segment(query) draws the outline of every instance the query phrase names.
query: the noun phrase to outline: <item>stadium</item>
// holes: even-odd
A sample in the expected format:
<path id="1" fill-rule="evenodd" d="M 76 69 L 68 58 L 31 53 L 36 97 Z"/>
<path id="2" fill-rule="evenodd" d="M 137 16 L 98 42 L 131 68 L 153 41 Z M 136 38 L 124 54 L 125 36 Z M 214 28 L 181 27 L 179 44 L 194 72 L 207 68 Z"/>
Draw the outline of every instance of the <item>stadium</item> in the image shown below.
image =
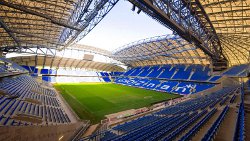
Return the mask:
<path id="1" fill-rule="evenodd" d="M 0 0 L 0 140 L 37 141 L 156 141 L 213 141 L 249 141 L 250 117 L 250 0 L 130 0 L 124 1 L 120 0 Z M 109 32 L 102 37 L 98 36 L 107 28 L 104 23 L 109 25 Z M 91 42 L 101 45 L 89 45 L 85 41 L 92 36 Z M 111 33 L 117 26 L 119 28 L 115 35 Z M 110 20 L 115 14 L 120 20 Z M 130 25 L 138 25 L 142 32 Z M 106 40 L 112 44 L 104 48 Z M 126 20 L 126 26 L 118 26 Z M 128 36 L 125 31 L 132 31 Z M 139 38 L 140 33 L 146 35 Z M 130 15 L 132 19 L 125 19 Z M 143 17 L 142 22 L 137 22 Z"/>

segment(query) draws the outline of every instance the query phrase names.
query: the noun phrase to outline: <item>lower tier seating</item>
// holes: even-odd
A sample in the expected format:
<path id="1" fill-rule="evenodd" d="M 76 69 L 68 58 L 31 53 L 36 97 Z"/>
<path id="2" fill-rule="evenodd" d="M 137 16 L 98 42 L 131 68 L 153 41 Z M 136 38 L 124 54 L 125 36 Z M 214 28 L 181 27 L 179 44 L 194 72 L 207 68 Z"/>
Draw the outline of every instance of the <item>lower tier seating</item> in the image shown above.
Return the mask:
<path id="1" fill-rule="evenodd" d="M 218 115 L 215 120 L 209 128 L 202 138 L 202 140 L 211 140 L 215 136 L 217 131 L 221 125 L 229 110 L 229 101 L 225 103 L 225 99 L 230 100 L 227 98 L 232 96 L 239 91 L 240 87 L 228 87 L 220 90 L 211 94 L 205 95 L 201 95 L 181 103 L 167 107 L 158 111 L 152 113 L 123 123 L 109 128 L 105 131 L 101 133 L 97 133 L 83 139 L 88 140 L 96 140 L 100 139 L 102 141 L 141 141 L 148 140 L 146 141 L 162 140 L 166 141 L 177 140 L 183 141 L 190 140 L 196 135 L 203 126 L 207 124 L 210 119 L 216 114 Z M 242 109 L 240 105 L 237 123 L 236 134 L 235 138 L 242 138 L 242 133 L 244 132 L 242 123 L 244 123 L 242 118 L 243 114 L 241 113 Z"/>
<path id="2" fill-rule="evenodd" d="M 208 141 L 212 140 L 216 133 L 216 132 L 218 129 L 221 123 L 225 117 L 226 113 L 228 112 L 229 108 L 227 105 L 223 110 L 222 112 L 217 119 L 213 124 L 212 126 L 205 135 L 202 139 L 202 141 Z"/>
<path id="3" fill-rule="evenodd" d="M 243 89 L 242 89 L 240 105 L 239 107 L 237 119 L 236 123 L 236 127 L 234 135 L 234 140 L 237 141 L 237 140 L 242 141 L 246 138 L 244 136 L 245 132 L 245 129 L 244 131 L 245 125 L 245 115 L 244 100 L 244 93 Z"/>
<path id="4" fill-rule="evenodd" d="M 7 125 L 11 126 L 32 125 L 55 124 L 59 124 L 70 123 L 70 119 L 61 106 L 61 104 L 54 89 L 50 86 L 45 83 L 40 83 L 31 77 L 27 75 L 19 75 L 14 77 L 7 77 L 3 78 L 0 82 L 0 126 L 7 126 Z"/>

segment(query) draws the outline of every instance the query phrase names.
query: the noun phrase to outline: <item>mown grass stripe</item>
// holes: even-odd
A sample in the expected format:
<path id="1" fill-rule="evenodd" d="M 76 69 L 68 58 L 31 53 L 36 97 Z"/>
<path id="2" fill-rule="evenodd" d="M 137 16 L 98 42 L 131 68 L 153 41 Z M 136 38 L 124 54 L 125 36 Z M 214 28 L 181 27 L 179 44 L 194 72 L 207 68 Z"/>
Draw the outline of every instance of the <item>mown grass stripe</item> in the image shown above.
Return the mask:
<path id="1" fill-rule="evenodd" d="M 99 122 L 102 118 L 103 120 L 105 115 L 114 113 L 126 110 L 139 108 L 152 105 L 151 104 L 170 99 L 180 97 L 179 95 L 175 95 L 171 94 L 148 90 L 110 83 L 63 83 L 61 84 L 54 84 L 55 88 L 59 90 L 64 98 L 76 113 L 82 119 L 86 119 L 91 120 L 93 124 Z"/>

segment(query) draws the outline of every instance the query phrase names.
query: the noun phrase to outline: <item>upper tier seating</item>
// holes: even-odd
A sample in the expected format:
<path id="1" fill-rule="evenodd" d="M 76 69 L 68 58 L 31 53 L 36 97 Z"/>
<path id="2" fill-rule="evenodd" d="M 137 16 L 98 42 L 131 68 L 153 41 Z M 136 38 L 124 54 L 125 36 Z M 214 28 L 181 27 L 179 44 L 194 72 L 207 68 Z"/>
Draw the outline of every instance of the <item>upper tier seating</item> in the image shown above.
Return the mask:
<path id="1" fill-rule="evenodd" d="M 102 77 L 102 79 L 106 82 L 111 82 L 110 78 L 108 77 Z"/>
<path id="2" fill-rule="evenodd" d="M 138 67 L 136 68 L 135 68 L 131 74 L 128 75 L 132 76 L 138 76 L 138 74 L 142 71 L 142 67 Z"/>
<path id="3" fill-rule="evenodd" d="M 123 74 L 124 76 L 128 76 L 137 68 L 132 68 L 134 69 L 130 69 Z"/>
<path id="4" fill-rule="evenodd" d="M 100 77 L 106 82 L 111 82 L 111 81 L 109 77 L 109 73 L 105 72 L 101 72 L 98 74 L 102 76 Z"/>
<path id="5" fill-rule="evenodd" d="M 151 69 L 149 66 L 145 66 L 147 67 L 143 67 L 141 71 L 138 76 L 143 77 L 145 77 L 150 73 Z"/>
<path id="6" fill-rule="evenodd" d="M 170 66 L 172 65 L 164 65 L 166 66 L 162 66 L 162 70 L 161 74 L 157 77 L 160 78 L 170 79 L 173 75 L 176 69 L 177 68 Z"/>
<path id="7" fill-rule="evenodd" d="M 113 80 L 117 77 L 119 77 L 123 75 L 125 73 L 123 72 L 110 72 L 109 74 Z"/>
<path id="8" fill-rule="evenodd" d="M 243 72 L 248 69 L 249 69 L 249 64 L 244 64 L 242 65 L 234 66 L 229 69 L 223 73 L 223 75 L 236 76 L 242 75 L 244 74 L 240 74 Z"/>
<path id="9" fill-rule="evenodd" d="M 125 72 L 111 72 L 110 75 L 113 76 L 119 76 L 123 74 Z"/>
<path id="10" fill-rule="evenodd" d="M 204 66 L 206 67 L 199 65 L 195 65 L 197 66 L 191 65 L 193 66 L 189 66 L 193 68 L 194 72 L 190 80 L 197 80 L 204 81 L 208 80 L 211 76 L 209 74 L 210 70 L 211 71 L 209 67 L 208 66 Z"/>
<path id="11" fill-rule="evenodd" d="M 105 76 L 109 77 L 109 74 L 106 72 L 100 72 L 100 73 L 102 77 L 107 77 Z"/>
<path id="12" fill-rule="evenodd" d="M 220 79 L 222 76 L 212 76 L 208 81 L 210 82 L 214 82 Z"/>
<path id="13" fill-rule="evenodd" d="M 185 65 L 176 65 L 175 67 L 177 72 L 175 74 L 172 78 L 173 79 L 188 79 L 189 78 L 192 71 L 192 68 L 191 67 L 187 67 L 187 69 Z"/>
<path id="14" fill-rule="evenodd" d="M 154 78 L 158 77 L 161 72 L 162 72 L 164 68 L 159 66 L 153 66 L 152 65 L 151 70 L 148 75 L 147 77 L 151 77 Z"/>
<path id="15" fill-rule="evenodd" d="M 37 68 L 34 66 L 27 66 L 23 65 L 22 67 L 28 71 L 30 72 L 28 73 L 37 74 L 38 72 L 38 68 Z"/>
<path id="16" fill-rule="evenodd" d="M 136 76 L 141 77 L 156 78 L 163 79 L 180 80 L 191 81 L 198 81 L 207 82 L 205 81 L 211 82 L 215 82 L 221 78 L 222 77 L 218 75 L 216 76 L 212 76 L 211 74 L 211 70 L 208 66 L 196 65 L 188 65 L 179 64 L 175 65 L 171 65 L 155 66 L 150 66 L 138 67 L 130 69 L 122 75 L 125 76 Z M 241 75 L 245 75 L 246 74 L 245 72 L 241 72 L 240 76 Z"/>
<path id="17" fill-rule="evenodd" d="M 189 65 L 189 66 L 178 64 L 180 65 L 173 65 L 154 66 L 148 67 L 150 66 L 132 68 L 126 72 L 122 76 L 114 78 L 116 80 L 113 82 L 120 84 L 131 86 L 166 92 L 172 93 L 183 94 L 192 94 L 200 92 L 211 88 L 215 86 L 212 82 L 215 82 L 221 78 L 222 76 L 216 75 L 218 76 L 210 76 L 211 71 L 209 67 L 208 66 L 196 65 Z M 200 81 L 205 82 L 207 83 L 200 83 Z M 133 75 L 133 78 L 129 77 Z"/>
<path id="18" fill-rule="evenodd" d="M 243 71 L 237 75 L 239 76 L 237 77 L 247 77 L 249 72 L 250 72 L 249 70 L 245 70 Z"/>

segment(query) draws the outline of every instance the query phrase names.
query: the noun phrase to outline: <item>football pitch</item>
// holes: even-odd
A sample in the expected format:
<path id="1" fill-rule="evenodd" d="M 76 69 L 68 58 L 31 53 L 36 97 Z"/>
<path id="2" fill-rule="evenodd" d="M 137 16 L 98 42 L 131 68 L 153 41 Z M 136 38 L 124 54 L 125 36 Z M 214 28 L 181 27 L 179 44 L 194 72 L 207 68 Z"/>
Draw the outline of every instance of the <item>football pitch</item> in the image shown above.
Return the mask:
<path id="1" fill-rule="evenodd" d="M 178 95 L 176 95 L 148 90 L 121 85 L 110 83 L 60 83 L 54 85 L 57 90 L 61 93 L 64 98 L 75 112 L 81 119 L 87 120 L 91 120 L 92 123 L 96 123 L 100 122 L 100 120 L 104 119 L 104 116 L 110 114 L 131 109 L 141 108 L 142 107 L 149 106 L 152 104 L 173 98 L 181 97 Z"/>

